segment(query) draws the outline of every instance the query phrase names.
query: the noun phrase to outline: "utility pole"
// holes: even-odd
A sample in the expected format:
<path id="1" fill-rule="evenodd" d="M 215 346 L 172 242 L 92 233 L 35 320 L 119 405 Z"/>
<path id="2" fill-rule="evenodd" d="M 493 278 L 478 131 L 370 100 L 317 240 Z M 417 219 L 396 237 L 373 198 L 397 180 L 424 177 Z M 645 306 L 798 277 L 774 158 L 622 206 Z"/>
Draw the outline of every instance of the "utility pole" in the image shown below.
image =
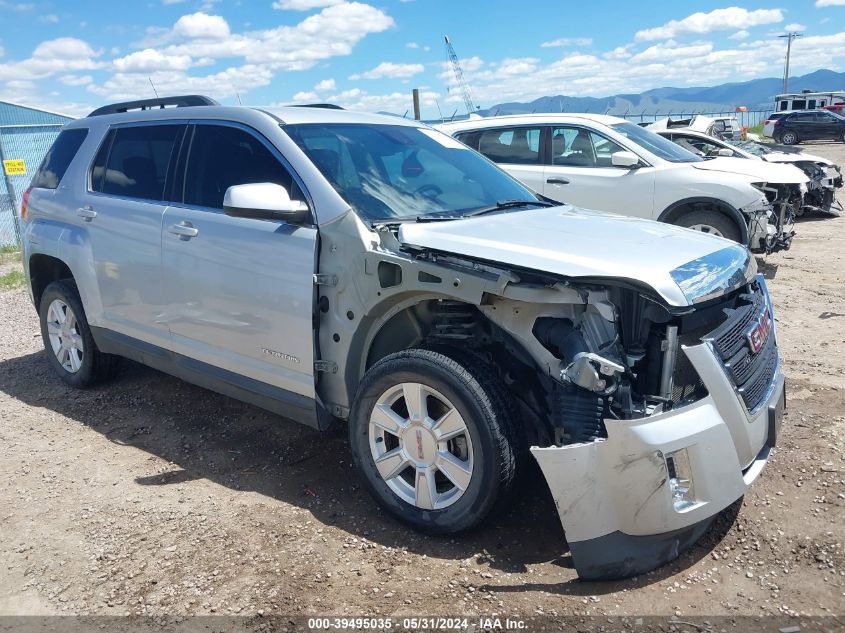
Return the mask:
<path id="1" fill-rule="evenodd" d="M 414 120 L 421 120 L 419 91 L 418 88 L 413 88 L 412 93 L 413 106 L 414 114 Z"/>
<path id="2" fill-rule="evenodd" d="M 785 68 L 783 80 L 783 92 L 784 94 L 788 93 L 789 70 L 792 40 L 803 35 L 799 32 L 793 31 L 786 34 L 778 36 L 780 38 L 787 38 L 787 49 L 785 63 Z"/>

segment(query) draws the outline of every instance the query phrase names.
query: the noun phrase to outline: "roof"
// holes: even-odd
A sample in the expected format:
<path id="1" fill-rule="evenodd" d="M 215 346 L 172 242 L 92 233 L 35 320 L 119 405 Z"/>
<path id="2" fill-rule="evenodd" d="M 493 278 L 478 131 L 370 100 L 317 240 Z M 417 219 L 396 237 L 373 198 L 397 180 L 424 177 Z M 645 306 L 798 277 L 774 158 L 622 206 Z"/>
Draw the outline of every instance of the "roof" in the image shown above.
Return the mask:
<path id="1" fill-rule="evenodd" d="M 529 114 L 506 115 L 491 117 L 474 118 L 455 122 L 443 123 L 436 127 L 449 130 L 485 128 L 506 125 L 572 123 L 580 121 L 588 121 L 604 125 L 612 125 L 627 122 L 626 119 L 609 115 L 585 113 L 533 113 Z"/>
<path id="2" fill-rule="evenodd" d="M 0 100 L 0 126 L 9 125 L 32 125 L 55 124 L 63 124 L 73 120 L 74 117 L 55 112 L 4 100 Z"/>
<path id="3" fill-rule="evenodd" d="M 281 124 L 326 123 L 348 123 L 421 126 L 420 122 L 404 118 L 323 107 L 275 106 L 261 107 L 210 105 L 138 109 L 122 112 L 98 115 L 77 120 L 72 126 L 86 127 L 102 122 L 108 124 L 115 124 L 155 120 L 216 119 L 235 121 L 247 123 L 261 117 L 272 116 Z"/>

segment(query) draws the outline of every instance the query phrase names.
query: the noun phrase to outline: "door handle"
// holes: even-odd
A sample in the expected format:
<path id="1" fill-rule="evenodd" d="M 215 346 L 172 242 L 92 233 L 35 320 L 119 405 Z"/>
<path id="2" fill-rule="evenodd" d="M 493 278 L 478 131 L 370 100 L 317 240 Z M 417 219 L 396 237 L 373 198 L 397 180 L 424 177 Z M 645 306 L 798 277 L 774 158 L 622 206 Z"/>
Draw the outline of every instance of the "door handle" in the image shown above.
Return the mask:
<path id="1" fill-rule="evenodd" d="M 570 180 L 560 177 L 551 178 L 547 179 L 547 184 L 558 185 L 566 185 L 570 183 Z"/>
<path id="2" fill-rule="evenodd" d="M 93 210 L 91 206 L 87 205 L 77 209 L 77 215 L 85 220 L 89 222 L 97 216 L 97 212 Z"/>
<path id="3" fill-rule="evenodd" d="M 172 225 L 168 229 L 169 232 L 180 237 L 180 239 L 187 240 L 198 235 L 199 231 L 192 226 L 190 222 L 185 221 Z"/>

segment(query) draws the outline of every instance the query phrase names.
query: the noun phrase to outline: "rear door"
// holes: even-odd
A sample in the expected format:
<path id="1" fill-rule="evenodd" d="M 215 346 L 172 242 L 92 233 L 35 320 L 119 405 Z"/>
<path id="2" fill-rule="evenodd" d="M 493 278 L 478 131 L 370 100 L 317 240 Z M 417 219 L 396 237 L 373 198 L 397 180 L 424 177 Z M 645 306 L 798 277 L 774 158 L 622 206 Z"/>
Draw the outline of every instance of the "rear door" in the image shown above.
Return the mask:
<path id="1" fill-rule="evenodd" d="M 473 147 L 537 193 L 542 193 L 544 185 L 544 164 L 541 139 L 542 133 L 542 126 L 518 126 L 506 128 L 499 128 L 480 131 L 475 142 L 479 143 Z"/>
<path id="2" fill-rule="evenodd" d="M 182 122 L 161 122 L 154 124 L 131 124 L 113 128 L 106 135 L 100 146 L 89 174 L 89 185 L 75 214 L 87 229 L 100 302 L 85 307 L 91 313 L 93 322 L 115 332 L 168 349 L 170 340 L 162 309 L 161 258 L 161 223 L 167 204 L 169 182 L 186 125 Z"/>
<path id="3" fill-rule="evenodd" d="M 222 212 L 223 197 L 229 186 L 257 182 L 272 182 L 286 187 L 294 199 L 303 199 L 303 194 L 284 158 L 265 138 L 251 128 L 233 123 L 197 121 L 189 128 L 184 155 L 176 181 L 176 202 L 166 210 L 161 235 L 163 258 L 162 281 L 166 315 L 174 351 L 199 363 L 196 368 L 247 390 L 302 406 L 310 406 L 302 398 L 314 399 L 313 360 L 313 319 L 315 262 L 317 229 L 311 226 L 294 226 L 284 222 L 230 217 Z"/>
<path id="4" fill-rule="evenodd" d="M 550 128 L 549 140 L 550 148 L 550 163 L 546 167 L 543 194 L 552 199 L 585 208 L 647 218 L 651 218 L 653 214 L 655 173 L 653 167 L 645 166 L 635 169 L 625 169 L 612 166 L 612 153 L 626 150 L 614 141 L 592 130 L 574 125 L 563 125 Z"/>

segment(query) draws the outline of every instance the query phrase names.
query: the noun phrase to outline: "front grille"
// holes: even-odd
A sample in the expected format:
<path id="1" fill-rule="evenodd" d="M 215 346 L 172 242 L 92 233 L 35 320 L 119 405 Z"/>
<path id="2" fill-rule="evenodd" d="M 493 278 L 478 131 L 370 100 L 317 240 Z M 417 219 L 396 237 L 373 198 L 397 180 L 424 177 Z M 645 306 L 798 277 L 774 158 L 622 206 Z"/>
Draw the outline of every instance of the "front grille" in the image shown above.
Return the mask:
<path id="1" fill-rule="evenodd" d="M 759 352 L 755 353 L 748 338 L 748 334 L 763 315 L 768 306 L 766 297 L 759 285 L 755 282 L 748 286 L 747 291 L 740 295 L 736 307 L 724 310 L 728 319 L 703 339 L 711 341 L 729 376 L 748 409 L 753 410 L 762 402 L 774 377 L 778 361 L 778 351 L 773 326 Z M 773 320 L 773 315 L 769 313 L 769 318 Z"/>
<path id="2" fill-rule="evenodd" d="M 676 357 L 676 361 L 673 376 L 673 389 L 672 400 L 676 405 L 685 401 L 694 400 L 707 394 L 703 383 L 694 367 L 684 351 L 679 349 Z"/>

